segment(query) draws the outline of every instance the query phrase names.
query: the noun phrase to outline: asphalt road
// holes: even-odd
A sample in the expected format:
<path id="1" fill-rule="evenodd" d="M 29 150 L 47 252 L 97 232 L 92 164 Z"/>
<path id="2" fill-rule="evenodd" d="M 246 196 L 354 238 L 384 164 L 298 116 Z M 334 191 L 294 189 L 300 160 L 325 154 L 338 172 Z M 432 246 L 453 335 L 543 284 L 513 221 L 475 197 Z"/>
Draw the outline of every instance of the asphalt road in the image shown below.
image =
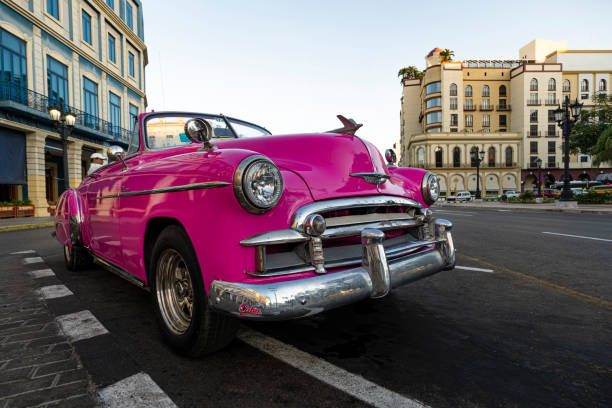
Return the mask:
<path id="1" fill-rule="evenodd" d="M 612 407 L 612 216 L 440 208 L 433 214 L 453 221 L 459 266 L 479 268 L 483 270 L 455 269 L 398 289 L 385 299 L 371 300 L 301 320 L 278 323 L 248 323 L 248 327 L 362 377 L 386 389 L 435 407 Z M 0 233 L 0 254 L 34 248 L 75 296 L 111 332 L 104 342 L 110 343 L 113 355 L 98 355 L 95 342 L 82 350 L 82 358 L 96 384 L 103 387 L 137 372 L 147 372 L 179 407 L 202 406 L 260 407 L 293 406 L 297 407 L 366 406 L 364 402 L 238 340 L 219 353 L 195 361 L 177 356 L 160 341 L 147 293 L 97 267 L 80 273 L 66 271 L 60 247 L 49 235 L 50 229 Z M 543 232 L 581 236 L 551 235 Z M 71 306 L 58 304 L 57 309 Z"/>

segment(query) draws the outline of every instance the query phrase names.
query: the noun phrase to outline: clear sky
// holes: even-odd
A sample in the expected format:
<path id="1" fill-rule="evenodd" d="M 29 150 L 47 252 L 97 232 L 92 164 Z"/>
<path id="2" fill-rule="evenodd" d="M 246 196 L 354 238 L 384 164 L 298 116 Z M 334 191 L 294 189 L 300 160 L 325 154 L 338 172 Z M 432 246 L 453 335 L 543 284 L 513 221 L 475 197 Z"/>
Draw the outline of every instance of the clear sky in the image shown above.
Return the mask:
<path id="1" fill-rule="evenodd" d="M 568 41 L 569 49 L 612 49 L 612 0 L 584 1 L 430 1 L 420 2 L 398 1 L 329 1 L 259 0 L 173 1 L 143 0 L 145 36 L 149 57 L 146 73 L 148 110 L 182 110 L 224 114 L 261 124 L 276 134 L 331 130 L 341 126 L 335 115 L 343 114 L 365 125 L 357 133 L 385 150 L 399 139 L 399 119 L 401 88 L 397 73 L 400 67 L 412 65 L 424 70 L 424 56 L 435 47 L 454 49 L 456 60 L 479 58 L 518 58 L 518 49 L 535 38 Z"/>

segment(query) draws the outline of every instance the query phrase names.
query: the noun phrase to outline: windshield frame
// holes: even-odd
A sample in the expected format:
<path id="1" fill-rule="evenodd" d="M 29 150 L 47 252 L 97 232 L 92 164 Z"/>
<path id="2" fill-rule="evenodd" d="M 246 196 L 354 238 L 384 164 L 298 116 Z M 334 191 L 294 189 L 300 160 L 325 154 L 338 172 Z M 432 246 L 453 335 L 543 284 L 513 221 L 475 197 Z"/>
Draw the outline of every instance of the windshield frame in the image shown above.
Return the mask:
<path id="1" fill-rule="evenodd" d="M 226 116 L 222 114 L 214 114 L 193 112 L 175 111 L 161 111 L 159 112 L 152 112 L 145 115 L 142 119 L 142 137 L 143 135 L 142 146 L 143 150 L 149 150 L 154 151 L 179 147 L 182 145 L 155 148 L 149 146 L 148 141 L 147 124 L 149 120 L 158 117 L 175 117 L 179 116 L 196 118 L 198 117 L 206 119 L 221 119 L 223 120 L 235 139 L 239 139 L 240 137 L 232 126 L 231 121 L 232 121 L 254 127 L 260 129 L 265 132 L 269 136 L 273 134 L 264 127 L 248 121 Z"/>

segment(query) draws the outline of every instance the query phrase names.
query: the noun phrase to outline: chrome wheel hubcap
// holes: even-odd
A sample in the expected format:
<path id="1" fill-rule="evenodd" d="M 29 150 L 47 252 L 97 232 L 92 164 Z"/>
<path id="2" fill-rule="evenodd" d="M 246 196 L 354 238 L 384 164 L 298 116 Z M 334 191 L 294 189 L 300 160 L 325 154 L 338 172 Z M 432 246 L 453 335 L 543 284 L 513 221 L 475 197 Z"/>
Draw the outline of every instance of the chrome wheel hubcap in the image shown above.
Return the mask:
<path id="1" fill-rule="evenodd" d="M 181 255 L 176 251 L 172 249 L 167 249 L 162 252 L 157 265 L 156 276 L 156 294 L 161 314 L 168 328 L 173 334 L 180 335 L 187 331 L 191 323 L 193 310 L 193 289 L 189 271 Z"/>

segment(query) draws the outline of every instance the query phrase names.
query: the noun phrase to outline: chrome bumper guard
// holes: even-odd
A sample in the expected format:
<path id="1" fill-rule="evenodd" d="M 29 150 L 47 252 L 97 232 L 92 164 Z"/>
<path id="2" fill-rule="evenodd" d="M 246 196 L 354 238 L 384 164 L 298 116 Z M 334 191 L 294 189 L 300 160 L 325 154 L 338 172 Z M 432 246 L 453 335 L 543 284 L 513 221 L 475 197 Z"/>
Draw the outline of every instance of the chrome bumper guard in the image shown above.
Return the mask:
<path id="1" fill-rule="evenodd" d="M 242 318 L 258 320 L 284 320 L 309 316 L 368 298 L 377 298 L 386 296 L 392 289 L 434 274 L 443 270 L 453 269 L 455 264 L 455 249 L 451 233 L 452 222 L 441 219 L 433 219 L 430 225 L 433 229 L 434 238 L 431 242 L 432 248 L 413 254 L 387 261 L 383 245 L 384 233 L 379 230 L 370 228 L 362 230 L 361 239 L 363 250 L 362 266 L 355 268 L 308 278 L 282 282 L 257 284 L 235 283 L 216 280 L 211 283 L 209 290 L 209 304 L 214 310 Z"/>

